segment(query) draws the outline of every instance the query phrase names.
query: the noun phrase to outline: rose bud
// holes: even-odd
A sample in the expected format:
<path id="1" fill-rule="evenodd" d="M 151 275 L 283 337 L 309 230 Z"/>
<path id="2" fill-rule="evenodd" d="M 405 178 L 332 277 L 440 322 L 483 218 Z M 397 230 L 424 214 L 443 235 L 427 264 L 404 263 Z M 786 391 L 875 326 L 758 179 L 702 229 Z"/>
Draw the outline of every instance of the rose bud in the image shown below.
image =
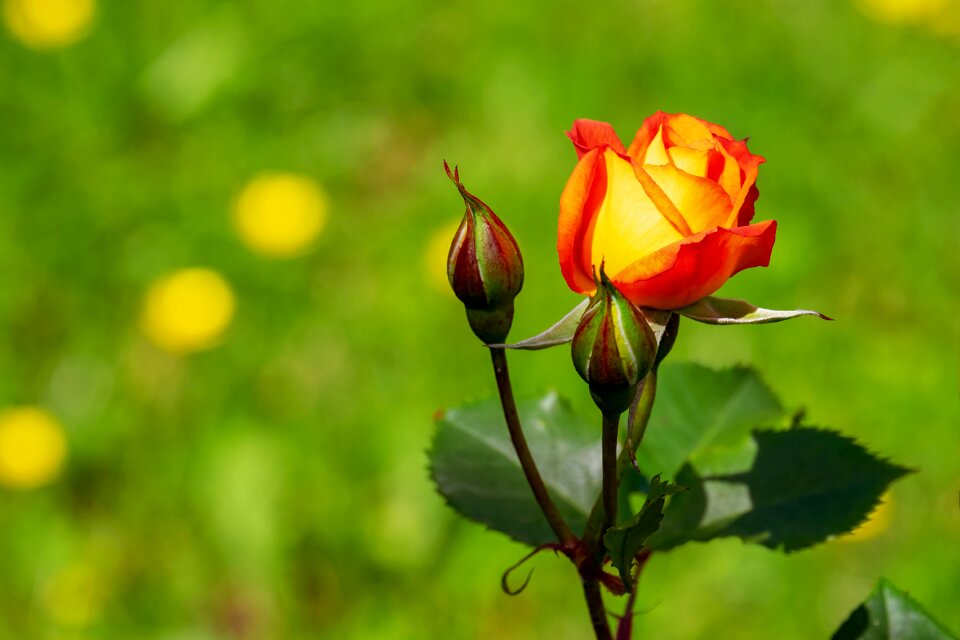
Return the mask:
<path id="1" fill-rule="evenodd" d="M 657 113 L 646 119 L 631 144 L 626 148 L 608 123 L 578 119 L 568 134 L 580 158 L 561 196 L 558 241 L 559 260 L 563 275 L 572 290 L 589 296 L 594 290 L 593 270 L 603 260 L 613 283 L 637 306 L 668 310 L 681 308 L 715 292 L 732 276 L 743 269 L 768 265 L 775 238 L 776 224 L 773 220 L 751 223 L 758 194 L 756 181 L 763 158 L 748 151 L 746 141 L 735 139 L 725 128 L 688 115 Z"/>
<path id="2" fill-rule="evenodd" d="M 641 311 L 612 284 L 601 265 L 599 281 L 596 285 L 596 291 L 578 326 L 572 341 L 572 355 L 574 364 L 580 376 L 589 384 L 592 397 L 603 413 L 609 416 L 617 416 L 630 406 L 638 383 L 645 377 L 653 365 L 657 349 L 656 339 Z"/>
<path id="3" fill-rule="evenodd" d="M 474 333 L 486 344 L 504 342 L 511 327 L 514 310 L 513 302 L 523 285 L 523 261 L 517 243 L 505 225 L 487 205 L 466 190 L 459 178 L 458 170 L 451 171 L 448 165 L 444 162 L 447 175 L 459 190 L 466 206 L 464 216 L 451 245 L 447 266 L 448 278 L 454 292 L 465 306 L 468 320 Z"/>

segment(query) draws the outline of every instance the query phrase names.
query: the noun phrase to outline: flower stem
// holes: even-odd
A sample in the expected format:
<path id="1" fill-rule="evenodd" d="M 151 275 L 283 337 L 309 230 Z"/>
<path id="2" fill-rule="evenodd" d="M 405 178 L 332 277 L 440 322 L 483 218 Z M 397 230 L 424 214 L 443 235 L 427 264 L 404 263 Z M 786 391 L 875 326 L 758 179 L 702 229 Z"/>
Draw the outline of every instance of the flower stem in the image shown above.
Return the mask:
<path id="1" fill-rule="evenodd" d="M 606 530 L 616 525 L 617 515 L 617 500 L 618 478 L 617 450 L 618 440 L 619 414 L 612 416 L 604 413 L 602 423 L 602 498 L 604 515 L 600 535 L 601 539 Z"/>
<path id="2" fill-rule="evenodd" d="M 602 570 L 603 556 L 602 537 L 606 530 L 616 523 L 617 509 L 618 466 L 617 453 L 619 415 L 611 417 L 603 413 L 602 452 L 602 492 L 589 517 L 583 540 L 585 552 L 583 563 L 578 565 L 591 621 L 597 640 L 611 640 L 611 634 L 597 576 Z"/>
<path id="3" fill-rule="evenodd" d="M 611 640 L 612 637 L 602 597 L 599 581 L 595 578 L 591 578 L 583 577 L 583 589 L 589 612 L 592 626 L 595 634 L 596 640 Z"/>
<path id="4" fill-rule="evenodd" d="M 628 419 L 633 421 L 632 429 L 628 429 L 632 436 L 631 441 L 625 444 L 621 451 L 616 463 L 616 474 L 619 478 L 630 464 L 630 452 L 628 447 L 633 447 L 634 451 L 639 446 L 645 433 L 652 410 L 656 392 L 656 370 L 649 373 L 638 392 L 638 398 L 635 405 L 631 407 Z M 602 546 L 601 541 L 604 522 L 604 494 L 602 493 L 597 499 L 589 515 L 583 537 L 584 544 L 591 554 L 598 554 Z"/>
<path id="5" fill-rule="evenodd" d="M 612 421 L 603 416 L 603 490 L 592 508 L 583 537 L 583 543 L 586 550 L 585 561 L 580 570 L 583 588 L 597 640 L 611 640 L 610 631 L 600 593 L 600 585 L 595 575 L 602 565 L 604 553 L 601 536 L 616 518 L 616 482 L 630 464 L 629 446 L 635 450 L 640 445 L 647 427 L 655 398 L 657 384 L 656 371 L 652 370 L 648 375 L 638 393 L 637 400 L 630 410 L 628 420 L 632 420 L 631 440 L 625 444 L 612 466 L 614 481 L 609 480 L 610 474 L 609 451 L 616 457 L 617 421 Z M 624 633 L 629 633 L 633 622 L 628 620 Z M 609 443 L 609 435 L 612 431 L 613 437 L 612 448 Z M 612 500 L 613 508 L 607 505 Z M 607 425 L 612 422 L 612 428 Z"/>
<path id="6" fill-rule="evenodd" d="M 637 564 L 633 580 L 634 580 L 633 588 L 628 595 L 628 599 L 618 625 L 616 635 L 616 640 L 630 640 L 633 636 L 634 609 L 637 596 L 639 590 L 638 585 L 641 574 L 652 553 L 649 549 L 644 549 L 637 557 Z"/>
<path id="7" fill-rule="evenodd" d="M 516 407 L 510 380 L 505 349 L 501 347 L 491 347 L 490 351 L 498 389 L 505 418 L 512 443 L 524 474 L 538 504 L 552 530 L 562 544 L 571 547 L 576 544 L 577 540 L 550 496 L 532 456 L 522 429 Z"/>

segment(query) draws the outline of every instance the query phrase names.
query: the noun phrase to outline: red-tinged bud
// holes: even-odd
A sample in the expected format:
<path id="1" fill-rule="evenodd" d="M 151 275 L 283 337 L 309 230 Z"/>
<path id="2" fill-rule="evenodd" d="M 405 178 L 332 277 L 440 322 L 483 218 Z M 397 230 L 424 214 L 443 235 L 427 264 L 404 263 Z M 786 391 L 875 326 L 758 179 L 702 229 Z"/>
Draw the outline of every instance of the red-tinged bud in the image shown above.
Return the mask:
<path id="1" fill-rule="evenodd" d="M 656 339 L 641 311 L 626 298 L 609 280 L 601 267 L 597 289 L 579 324 L 572 341 L 572 355 L 574 364 L 581 377 L 589 384 L 592 397 L 602 412 L 610 416 L 617 416 L 629 407 L 635 394 L 637 384 L 647 375 L 654 363 L 657 349 Z"/>
<path id="2" fill-rule="evenodd" d="M 503 223 L 486 204 L 466 190 L 459 178 L 458 170 L 452 171 L 444 161 L 446 173 L 458 189 L 466 206 L 464 217 L 453 240 L 448 257 L 448 278 L 455 294 L 465 306 L 469 323 L 475 334 L 486 344 L 505 342 L 512 323 L 514 306 L 513 302 L 523 285 L 523 262 L 518 246 L 512 235 Z"/>

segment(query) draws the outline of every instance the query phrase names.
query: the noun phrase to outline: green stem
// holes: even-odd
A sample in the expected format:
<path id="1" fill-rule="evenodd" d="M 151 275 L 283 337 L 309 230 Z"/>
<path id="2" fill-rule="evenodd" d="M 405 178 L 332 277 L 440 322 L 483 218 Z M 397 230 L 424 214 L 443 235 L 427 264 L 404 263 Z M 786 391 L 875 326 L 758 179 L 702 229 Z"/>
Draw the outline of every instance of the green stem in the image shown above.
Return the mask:
<path id="1" fill-rule="evenodd" d="M 491 347 L 490 351 L 499 394 L 510 437 L 522 469 L 535 498 L 552 530 L 562 544 L 571 547 L 575 545 L 577 541 L 556 505 L 551 498 L 531 454 L 518 416 L 510 380 L 505 349 L 501 347 Z"/>
<path id="2" fill-rule="evenodd" d="M 618 466 L 617 455 L 619 414 L 611 417 L 603 413 L 602 430 L 602 497 L 604 516 L 600 534 L 601 538 L 606 530 L 616 525 L 617 515 Z"/>
<path id="3" fill-rule="evenodd" d="M 657 378 L 656 369 L 649 373 L 644 382 L 637 401 L 630 411 L 628 419 L 633 420 L 631 441 L 623 447 L 617 460 L 616 468 L 618 478 L 622 476 L 626 468 L 630 466 L 630 453 L 627 447 L 632 447 L 634 451 L 638 448 L 646 431 L 655 398 L 657 385 Z M 589 515 L 583 537 L 586 547 L 591 554 L 598 554 L 600 550 L 601 530 L 604 522 L 603 493 L 597 499 Z"/>
<path id="4" fill-rule="evenodd" d="M 617 456 L 619 414 L 613 417 L 603 413 L 602 432 L 602 493 L 591 513 L 584 537 L 587 553 L 584 563 L 579 566 L 584 593 L 592 624 L 597 640 L 611 640 L 611 633 L 602 599 L 601 589 L 597 576 L 602 570 L 601 566 L 603 555 L 601 542 L 603 533 L 616 524 L 618 475 Z"/>

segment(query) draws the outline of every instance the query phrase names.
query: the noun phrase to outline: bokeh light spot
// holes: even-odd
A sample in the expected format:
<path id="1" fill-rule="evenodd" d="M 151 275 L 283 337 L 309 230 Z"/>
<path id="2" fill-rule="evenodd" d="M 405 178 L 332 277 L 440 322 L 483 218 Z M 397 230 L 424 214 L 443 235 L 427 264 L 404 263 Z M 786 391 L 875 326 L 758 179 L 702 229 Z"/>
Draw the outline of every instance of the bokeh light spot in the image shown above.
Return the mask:
<path id="1" fill-rule="evenodd" d="M 309 177 L 288 173 L 264 173 L 254 178 L 243 188 L 236 201 L 233 219 L 238 236 L 248 248 L 261 255 L 273 258 L 288 258 L 302 254 L 323 230 L 327 221 L 328 207 L 327 197 L 319 185 Z"/>
<path id="2" fill-rule="evenodd" d="M 844 542 L 859 542 L 875 538 L 888 529 L 892 520 L 892 497 L 887 493 L 865 522 L 848 534 L 837 539 Z"/>
<path id="3" fill-rule="evenodd" d="M 78 628 L 89 626 L 100 616 L 106 595 L 103 580 L 93 566 L 79 564 L 68 567 L 54 576 L 42 593 L 42 601 L 46 610 L 52 619 L 61 625 Z"/>
<path id="4" fill-rule="evenodd" d="M 460 220 L 443 225 L 431 235 L 426 247 L 424 255 L 424 270 L 428 283 L 439 292 L 445 293 L 453 297 L 453 293 L 450 286 L 447 273 L 447 261 L 452 241 L 459 227 Z"/>
<path id="5" fill-rule="evenodd" d="M 67 46 L 76 42 L 87 34 L 92 24 L 96 8 L 94 0 L 4 0 L 3 15 L 7 27 L 14 36 L 27 46 L 37 49 L 52 49 Z"/>
<path id="6" fill-rule="evenodd" d="M 65 460 L 67 451 L 66 438 L 58 421 L 46 411 L 32 407 L 19 407 L 0 412 L 0 483 L 14 489 L 29 489 L 48 484 L 59 476 Z"/>
<path id="7" fill-rule="evenodd" d="M 854 0 L 855 5 L 865 14 L 877 21 L 895 24 L 911 23 L 918 22 L 935 15 L 941 11 L 944 7 L 946 0 Z"/>
<path id="8" fill-rule="evenodd" d="M 172 273 L 154 282 L 147 292 L 142 317 L 142 329 L 147 338 L 158 347 L 175 354 L 184 354 L 206 349 L 215 346 L 231 323 L 235 310 L 235 300 L 231 287 L 221 275 L 214 271 L 202 268 L 189 268 Z"/>

